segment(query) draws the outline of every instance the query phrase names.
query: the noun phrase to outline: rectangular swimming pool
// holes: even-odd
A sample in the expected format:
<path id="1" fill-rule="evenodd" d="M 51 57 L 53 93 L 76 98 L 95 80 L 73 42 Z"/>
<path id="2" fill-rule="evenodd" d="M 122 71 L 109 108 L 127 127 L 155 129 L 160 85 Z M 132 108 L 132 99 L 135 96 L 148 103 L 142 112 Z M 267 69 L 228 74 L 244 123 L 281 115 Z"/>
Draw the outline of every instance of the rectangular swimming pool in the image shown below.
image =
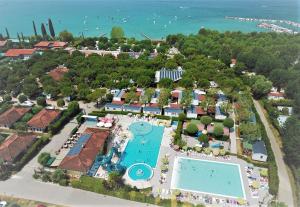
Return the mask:
<path id="1" fill-rule="evenodd" d="M 225 163 L 212 161 L 201 160 L 188 158 L 179 157 L 175 159 L 171 185 L 171 189 L 176 189 L 188 191 L 215 195 L 227 197 L 238 198 L 245 198 L 245 194 L 244 189 L 240 167 L 238 164 Z"/>
<path id="2" fill-rule="evenodd" d="M 132 165 L 138 163 L 143 163 L 147 164 L 155 169 L 157 161 L 161 143 L 163 135 L 164 127 L 160 126 L 155 126 L 145 122 L 141 123 L 136 122 L 132 124 L 129 128 L 133 134 L 133 138 L 129 141 L 126 147 L 124 152 L 123 152 L 120 164 L 128 168 Z"/>

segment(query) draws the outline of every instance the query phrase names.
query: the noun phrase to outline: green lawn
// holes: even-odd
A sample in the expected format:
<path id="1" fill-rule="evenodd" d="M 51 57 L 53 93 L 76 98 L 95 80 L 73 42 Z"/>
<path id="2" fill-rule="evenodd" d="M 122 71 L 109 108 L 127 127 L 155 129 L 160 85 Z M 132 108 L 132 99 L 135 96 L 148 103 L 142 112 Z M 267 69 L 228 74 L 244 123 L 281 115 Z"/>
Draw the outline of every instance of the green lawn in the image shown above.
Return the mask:
<path id="1" fill-rule="evenodd" d="M 221 122 L 213 122 L 214 126 L 219 126 L 224 127 L 223 123 Z M 201 124 L 201 121 L 199 120 L 191 120 L 191 123 L 196 124 L 196 125 Z"/>

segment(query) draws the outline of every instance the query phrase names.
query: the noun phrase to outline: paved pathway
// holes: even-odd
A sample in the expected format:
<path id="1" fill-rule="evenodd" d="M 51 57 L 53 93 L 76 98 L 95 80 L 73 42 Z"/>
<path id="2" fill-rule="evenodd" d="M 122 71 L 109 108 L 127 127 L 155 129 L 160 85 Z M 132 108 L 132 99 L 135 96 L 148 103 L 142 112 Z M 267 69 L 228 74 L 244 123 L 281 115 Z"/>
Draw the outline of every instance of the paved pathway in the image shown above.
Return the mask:
<path id="1" fill-rule="evenodd" d="M 35 168 L 39 166 L 37 159 L 38 156 L 36 156 L 19 172 L 6 181 L 0 181 L 0 194 L 33 200 L 56 204 L 60 205 L 76 207 L 105 206 L 120 206 L 125 207 L 130 206 L 134 206 L 138 207 L 143 206 L 148 206 L 147 204 L 143 204 L 126 200 L 119 199 L 114 197 L 107 196 L 77 189 L 69 187 L 64 187 L 54 184 L 48 183 L 44 183 L 36 180 L 32 178 L 33 173 Z M 43 148 L 40 153 L 45 152 L 49 152 L 53 155 L 67 139 L 71 131 L 76 125 L 75 121 L 73 120 L 67 124 L 61 132 L 53 137 L 50 143 Z"/>
<path id="2" fill-rule="evenodd" d="M 290 183 L 289 174 L 288 176 L 287 168 L 283 159 L 283 154 L 279 146 L 276 141 L 276 139 L 263 112 L 263 109 L 259 102 L 253 99 L 255 107 L 261 119 L 261 120 L 265 127 L 269 140 L 270 140 L 272 149 L 274 153 L 277 166 L 278 167 L 279 185 L 278 200 L 285 203 L 290 207 L 294 207 L 293 198 L 293 192 Z"/>
<path id="3" fill-rule="evenodd" d="M 234 121 L 234 126 L 230 131 L 230 152 L 234 154 L 237 154 L 237 143 L 236 138 L 237 140 L 236 133 L 235 117 L 235 114 L 234 109 L 232 113 L 231 112 L 231 117 Z"/>

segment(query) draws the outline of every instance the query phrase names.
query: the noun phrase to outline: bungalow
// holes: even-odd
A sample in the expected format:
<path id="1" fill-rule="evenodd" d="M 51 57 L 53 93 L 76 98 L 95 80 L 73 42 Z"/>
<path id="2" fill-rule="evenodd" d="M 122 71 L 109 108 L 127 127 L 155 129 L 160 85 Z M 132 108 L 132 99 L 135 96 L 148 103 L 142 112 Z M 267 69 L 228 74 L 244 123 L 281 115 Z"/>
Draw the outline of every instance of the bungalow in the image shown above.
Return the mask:
<path id="1" fill-rule="evenodd" d="M 66 170 L 73 177 L 79 177 L 88 173 L 88 172 L 92 166 L 95 159 L 98 154 L 103 152 L 110 134 L 109 130 L 105 130 L 94 128 L 87 128 L 80 137 L 77 142 L 70 150 L 60 164 L 58 168 Z"/>
<path id="2" fill-rule="evenodd" d="M 62 65 L 59 66 L 49 72 L 48 74 L 52 79 L 56 81 L 60 81 L 64 76 L 65 74 L 69 72 L 69 69 L 66 67 Z"/>
<path id="3" fill-rule="evenodd" d="M 172 70 L 164 68 L 163 67 L 160 71 L 156 71 L 155 78 L 155 83 L 161 82 L 160 81 L 161 79 L 165 79 L 166 78 L 170 79 L 174 82 L 176 82 L 182 79 L 182 74 L 183 76 L 184 70 L 180 67 L 176 68 L 178 69 Z"/>
<path id="4" fill-rule="evenodd" d="M 6 57 L 13 59 L 20 59 L 27 60 L 34 54 L 36 50 L 34 49 L 10 49 L 3 55 Z"/>
<path id="5" fill-rule="evenodd" d="M 22 107 L 12 107 L 0 115 L 0 128 L 9 128 L 16 122 L 22 118 L 25 114 L 31 110 L 30 108 Z"/>
<path id="6" fill-rule="evenodd" d="M 53 41 L 42 41 L 38 43 L 33 46 L 38 50 L 57 49 L 61 49 L 66 48 L 66 47 L 68 44 L 67 42 Z"/>
<path id="7" fill-rule="evenodd" d="M 141 113 L 142 108 L 141 105 L 142 104 L 125 104 L 127 105 L 123 105 L 123 110 L 128 112 Z"/>
<path id="8" fill-rule="evenodd" d="M 105 106 L 105 110 L 108 111 L 123 111 L 123 103 L 125 102 L 114 102 L 110 103 L 107 103 Z"/>
<path id="9" fill-rule="evenodd" d="M 34 142 L 37 138 L 37 136 L 33 134 L 30 133 L 26 134 L 22 133 L 24 134 L 14 134 L 8 137 L 0 146 L 0 158 L 5 162 L 9 163 L 13 163 L 20 158 L 20 157 Z"/>
<path id="10" fill-rule="evenodd" d="M 215 119 L 218 120 L 225 120 L 227 117 L 228 116 L 224 113 L 223 112 L 221 108 L 221 104 L 218 104 L 217 102 L 215 109 Z"/>
<path id="11" fill-rule="evenodd" d="M 160 94 L 160 89 L 156 89 L 153 95 L 152 95 L 150 103 L 153 104 L 157 104 L 158 102 L 158 101 Z"/>
<path id="12" fill-rule="evenodd" d="M 257 161 L 266 162 L 267 160 L 267 152 L 266 147 L 264 141 L 257 141 L 253 144 L 252 148 L 253 147 L 252 155 L 252 159 Z"/>
<path id="13" fill-rule="evenodd" d="M 192 105 L 197 106 L 204 100 L 205 100 L 205 98 L 206 92 L 198 89 L 195 89 L 192 93 L 192 97 L 193 97 L 192 101 Z"/>
<path id="14" fill-rule="evenodd" d="M 36 132 L 43 132 L 47 130 L 49 126 L 57 120 L 60 116 L 61 112 L 60 110 L 50 109 L 44 109 L 42 110 L 31 118 L 27 123 L 29 130 Z"/>
<path id="15" fill-rule="evenodd" d="M 126 90 L 121 89 L 123 90 L 112 90 L 111 92 L 113 95 L 113 101 L 123 101 L 125 97 L 126 92 L 124 91 Z"/>
<path id="16" fill-rule="evenodd" d="M 270 92 L 267 97 L 268 97 L 269 100 L 281 100 L 285 98 L 285 96 L 283 92 Z"/>
<path id="17" fill-rule="evenodd" d="M 187 118 L 195 118 L 195 119 L 200 116 L 206 115 L 207 114 L 203 108 L 199 106 L 193 106 L 193 105 L 187 109 Z"/>
<path id="18" fill-rule="evenodd" d="M 157 104 L 151 104 L 148 106 L 143 107 L 143 113 L 146 114 L 161 115 L 162 113 L 161 107 L 160 109 Z"/>
<path id="19" fill-rule="evenodd" d="M 214 81 L 210 81 L 210 88 L 217 88 L 218 86 L 218 84 Z"/>
<path id="20" fill-rule="evenodd" d="M 181 109 L 179 105 L 177 106 L 174 105 L 170 107 L 166 107 L 164 110 L 164 115 L 167 116 L 174 117 L 178 117 L 180 113 L 181 113 L 185 112 Z"/>

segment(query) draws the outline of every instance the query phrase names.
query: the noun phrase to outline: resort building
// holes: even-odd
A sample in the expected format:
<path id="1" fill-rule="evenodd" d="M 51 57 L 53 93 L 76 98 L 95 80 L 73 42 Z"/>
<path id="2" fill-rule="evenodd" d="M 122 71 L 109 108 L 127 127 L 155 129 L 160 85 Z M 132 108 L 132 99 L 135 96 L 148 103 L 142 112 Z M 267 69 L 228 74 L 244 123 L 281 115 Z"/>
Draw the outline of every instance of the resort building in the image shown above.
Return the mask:
<path id="1" fill-rule="evenodd" d="M 0 115 L 0 128 L 9 128 L 15 123 L 22 118 L 25 114 L 31 110 L 30 108 L 22 107 L 12 107 Z"/>
<path id="2" fill-rule="evenodd" d="M 205 100 L 205 98 L 206 92 L 198 89 L 194 89 L 196 90 L 193 90 L 192 95 L 192 105 L 197 106 L 203 101 Z"/>
<path id="3" fill-rule="evenodd" d="M 252 159 L 257 161 L 266 162 L 267 160 L 267 152 L 266 147 L 264 141 L 257 141 L 253 144 L 252 149 L 253 147 L 252 152 Z"/>
<path id="4" fill-rule="evenodd" d="M 42 50 L 53 49 L 61 49 L 66 48 L 68 44 L 67 42 L 53 41 L 42 41 L 33 46 L 38 50 Z"/>
<path id="5" fill-rule="evenodd" d="M 0 157 L 3 161 L 11 164 L 12 163 L 13 163 L 20 158 L 20 157 L 34 142 L 37 138 L 37 136 L 33 134 L 29 133 L 30 134 L 14 134 L 10 136 L 6 139 L 4 141 L 0 146 Z"/>
<path id="6" fill-rule="evenodd" d="M 181 90 L 175 89 L 177 90 L 173 90 L 171 93 L 171 103 L 180 104 L 183 94 L 183 91 Z"/>
<path id="7" fill-rule="evenodd" d="M 143 113 L 146 114 L 159 115 L 163 114 L 162 113 L 161 107 L 160 109 L 157 104 L 150 104 L 150 105 L 143 107 Z"/>
<path id="8" fill-rule="evenodd" d="M 184 112 L 180 107 L 179 105 L 175 106 L 177 105 L 173 105 L 164 109 L 164 115 L 167 116 L 174 117 L 178 117 L 179 115 L 179 114 Z"/>
<path id="9" fill-rule="evenodd" d="M 124 101 L 126 95 L 126 91 L 124 90 L 120 90 L 116 89 L 118 90 L 112 90 L 111 92 L 113 95 L 113 102 L 116 101 L 121 102 L 119 101 Z"/>
<path id="10" fill-rule="evenodd" d="M 103 130 L 95 128 L 87 128 L 84 132 L 80 137 L 77 142 L 70 150 L 59 165 L 59 168 L 66 170 L 71 176 L 75 177 L 79 177 L 88 173 L 89 169 L 91 168 L 96 157 L 100 153 L 102 153 L 105 148 L 110 134 L 109 130 Z"/>
<path id="11" fill-rule="evenodd" d="M 27 60 L 34 54 L 36 50 L 34 49 L 10 49 L 3 55 L 6 57 L 13 59 L 20 59 Z"/>
<path id="12" fill-rule="evenodd" d="M 195 119 L 199 117 L 200 116 L 206 115 L 207 114 L 205 110 L 204 111 L 203 107 L 199 106 L 195 106 L 194 105 L 190 106 L 187 110 L 187 118 L 195 118 Z"/>
<path id="13" fill-rule="evenodd" d="M 269 100 L 281 100 L 285 98 L 285 96 L 283 92 L 270 92 L 267 97 L 268 97 Z"/>
<path id="14" fill-rule="evenodd" d="M 55 122 L 60 116 L 61 112 L 60 110 L 50 109 L 44 109 L 42 110 L 31 118 L 27 123 L 29 130 L 36 132 L 45 132 L 51 124 Z"/>
<path id="15" fill-rule="evenodd" d="M 69 69 L 66 67 L 62 65 L 59 66 L 52 70 L 47 74 L 51 77 L 52 77 L 52 79 L 56 81 L 60 81 L 64 76 L 65 74 L 69 72 Z"/>
<path id="16" fill-rule="evenodd" d="M 157 104 L 159 99 L 160 93 L 160 89 L 156 89 L 152 97 L 151 96 L 151 100 L 150 103 L 153 104 Z"/>
<path id="17" fill-rule="evenodd" d="M 127 105 L 123 105 L 123 111 L 129 112 L 140 113 L 141 113 L 142 108 L 141 104 L 125 104 Z"/>
<path id="18" fill-rule="evenodd" d="M 164 68 L 159 71 L 156 71 L 155 78 L 155 83 L 158 83 L 161 79 L 165 79 L 166 78 L 170 79 L 174 82 L 176 82 L 182 79 L 182 74 L 183 76 L 184 70 L 180 67 L 176 68 L 178 69 L 172 70 Z"/>
<path id="19" fill-rule="evenodd" d="M 105 106 L 105 110 L 108 111 L 123 111 L 123 102 L 113 102 L 111 103 L 107 103 Z"/>

